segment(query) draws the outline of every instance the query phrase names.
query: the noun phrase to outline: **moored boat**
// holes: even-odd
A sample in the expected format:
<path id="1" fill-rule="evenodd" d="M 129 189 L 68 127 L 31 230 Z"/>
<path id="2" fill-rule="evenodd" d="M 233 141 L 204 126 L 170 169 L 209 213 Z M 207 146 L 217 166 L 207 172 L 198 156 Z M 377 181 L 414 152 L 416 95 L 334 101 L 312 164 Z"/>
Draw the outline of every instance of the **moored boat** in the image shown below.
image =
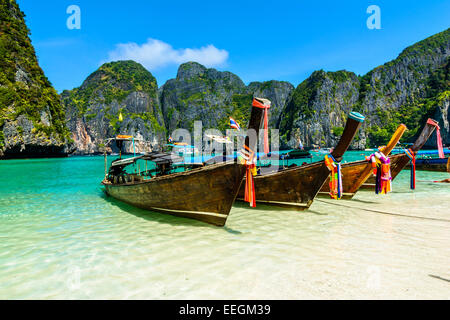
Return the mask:
<path id="1" fill-rule="evenodd" d="M 151 210 L 194 219 L 219 226 L 224 225 L 243 179 L 245 173 L 247 169 L 245 165 L 238 161 L 230 161 L 198 167 L 184 172 L 172 172 L 177 165 L 182 166 L 172 154 L 164 153 L 150 153 L 128 159 L 120 159 L 113 161 L 105 178 L 102 182 L 107 194 L 119 200 L 140 208 Z M 257 135 L 266 109 L 253 105 L 249 123 L 249 129 L 254 129 Z M 138 173 L 128 173 L 125 169 L 139 160 L 151 161 L 157 168 Z M 246 136 L 244 148 L 254 149 L 256 142 Z M 270 107 L 270 100 L 255 98 L 258 103 L 266 108 Z"/>
<path id="2" fill-rule="evenodd" d="M 423 129 L 413 145 L 411 147 L 409 150 L 416 154 L 425 144 L 434 131 L 438 127 L 438 123 L 432 119 L 428 119 Z M 401 153 L 390 156 L 390 163 L 391 175 L 393 181 L 399 173 L 407 166 L 410 161 L 410 157 L 405 153 Z M 375 189 L 375 177 L 372 176 L 359 188 L 364 189 Z"/>
<path id="3" fill-rule="evenodd" d="M 372 165 L 366 160 L 356 161 L 342 164 L 342 182 L 343 190 L 342 199 L 351 199 L 365 182 L 369 179 L 372 174 Z M 380 151 L 386 156 L 390 154 L 397 144 L 405 131 L 407 129 L 405 125 L 401 124 L 397 129 L 386 146 L 381 148 Z M 323 186 L 319 193 L 319 197 L 329 197 L 330 187 L 326 182 Z"/>
<path id="4" fill-rule="evenodd" d="M 281 168 L 277 171 L 261 174 L 254 177 L 254 185 L 256 197 L 256 202 L 299 210 L 305 210 L 309 208 L 317 194 L 331 173 L 324 160 L 315 163 L 298 166 L 294 165 L 288 168 Z M 342 161 L 342 156 L 346 151 L 364 120 L 364 116 L 352 111 L 349 116 L 343 133 L 339 142 L 330 155 L 338 162 Z M 240 200 L 244 199 L 244 182 L 239 191 L 238 198 Z"/>
<path id="5" fill-rule="evenodd" d="M 285 159 L 297 159 L 312 158 L 312 157 L 311 153 L 307 150 L 301 149 L 294 149 L 285 154 L 282 158 Z"/>
<path id="6" fill-rule="evenodd" d="M 450 150 L 446 149 L 448 150 L 444 150 L 444 155 L 447 155 L 442 158 L 438 157 L 438 150 L 433 150 L 419 151 L 416 157 L 416 161 L 415 166 L 416 170 L 429 171 L 444 172 L 448 172 L 448 165 L 450 162 Z M 407 167 L 411 167 L 411 164 L 408 164 Z"/>

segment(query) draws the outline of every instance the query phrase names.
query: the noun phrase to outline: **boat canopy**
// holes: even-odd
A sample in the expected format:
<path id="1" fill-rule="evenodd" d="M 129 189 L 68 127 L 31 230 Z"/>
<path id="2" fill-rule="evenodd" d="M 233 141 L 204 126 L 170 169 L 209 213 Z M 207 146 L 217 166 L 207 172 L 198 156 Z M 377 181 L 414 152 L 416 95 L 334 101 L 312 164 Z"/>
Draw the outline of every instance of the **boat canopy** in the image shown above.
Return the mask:
<path id="1" fill-rule="evenodd" d="M 118 136 L 111 138 L 106 139 L 106 145 L 110 145 L 108 144 L 112 142 L 111 141 L 121 142 L 122 141 L 131 141 L 129 142 L 136 141 L 134 142 L 143 141 L 140 139 L 132 137 L 134 136 L 124 135 L 118 135 Z"/>
<path id="2" fill-rule="evenodd" d="M 146 160 L 151 161 L 157 164 L 166 164 L 166 163 L 170 164 L 174 163 L 183 162 L 184 158 L 181 157 L 172 153 L 152 152 L 148 152 L 150 153 L 145 153 L 142 157 L 143 160 Z"/>
<path id="3" fill-rule="evenodd" d="M 143 158 L 144 156 L 145 155 L 141 155 L 139 156 L 123 159 L 114 160 L 111 164 L 111 167 L 124 167 L 134 163 L 139 159 Z"/>
<path id="4" fill-rule="evenodd" d="M 112 162 L 111 165 L 112 168 L 124 167 L 134 163 L 140 159 L 144 160 L 151 161 L 158 165 L 175 163 L 182 162 L 183 158 L 171 153 L 153 152 L 149 152 L 142 155 L 124 159 L 119 159 Z"/>

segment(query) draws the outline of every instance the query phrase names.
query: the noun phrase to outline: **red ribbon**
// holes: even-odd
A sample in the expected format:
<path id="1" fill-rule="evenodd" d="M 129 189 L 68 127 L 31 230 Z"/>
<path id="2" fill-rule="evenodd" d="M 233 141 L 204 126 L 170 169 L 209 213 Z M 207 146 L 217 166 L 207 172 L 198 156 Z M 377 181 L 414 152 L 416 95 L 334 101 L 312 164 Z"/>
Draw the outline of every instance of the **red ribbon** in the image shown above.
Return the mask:
<path id="1" fill-rule="evenodd" d="M 245 193 L 244 200 L 247 202 L 249 202 L 251 207 L 256 207 L 256 201 L 254 183 L 253 174 L 252 172 L 256 166 L 254 162 L 253 161 L 254 157 L 254 153 L 248 146 L 244 145 L 245 151 L 244 149 L 242 153 L 244 157 L 244 164 L 246 167 Z"/>
<path id="2" fill-rule="evenodd" d="M 431 124 L 431 125 L 435 126 L 436 130 L 437 144 L 439 156 L 439 158 L 443 158 L 445 157 L 443 149 L 442 141 L 440 132 L 440 128 L 437 122 L 436 121 L 429 118 L 427 121 L 427 124 Z"/>
<path id="3" fill-rule="evenodd" d="M 246 171 L 246 176 L 245 197 L 245 201 L 250 203 L 251 208 L 252 207 L 256 207 L 256 200 L 254 186 L 254 182 L 253 177 L 252 170 L 255 166 L 255 164 L 248 164 L 250 165 L 246 165 L 247 170 Z"/>
<path id="4" fill-rule="evenodd" d="M 270 105 L 265 105 L 259 102 L 258 100 L 254 99 L 253 100 L 252 106 L 264 109 L 264 153 L 269 153 L 268 134 L 268 110 L 270 107 Z"/>

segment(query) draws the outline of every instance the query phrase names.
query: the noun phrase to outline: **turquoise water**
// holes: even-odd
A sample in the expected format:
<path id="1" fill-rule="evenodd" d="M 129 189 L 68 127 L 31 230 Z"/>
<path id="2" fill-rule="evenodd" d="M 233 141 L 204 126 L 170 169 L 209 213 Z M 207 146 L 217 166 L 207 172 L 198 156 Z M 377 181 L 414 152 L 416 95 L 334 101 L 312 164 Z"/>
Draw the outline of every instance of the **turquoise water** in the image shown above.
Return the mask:
<path id="1" fill-rule="evenodd" d="M 450 298 L 450 257 L 450 186 L 430 182 L 448 177 L 448 173 L 417 172 L 417 191 L 408 189 L 409 174 L 404 170 L 394 183 L 394 193 L 379 197 L 370 192 L 361 192 L 351 201 L 316 200 L 308 212 L 296 212 L 261 206 L 251 210 L 246 204 L 235 204 L 224 229 L 191 220 L 137 209 L 104 196 L 99 186 L 104 174 L 104 157 L 73 157 L 64 159 L 10 160 L 0 162 L 0 299 L 77 299 L 81 298 L 118 299 L 178 299 L 191 298 L 220 299 L 383 298 Z M 360 159 L 362 152 L 353 152 L 346 156 L 347 161 Z M 406 216 L 391 215 L 385 213 L 401 214 Z"/>

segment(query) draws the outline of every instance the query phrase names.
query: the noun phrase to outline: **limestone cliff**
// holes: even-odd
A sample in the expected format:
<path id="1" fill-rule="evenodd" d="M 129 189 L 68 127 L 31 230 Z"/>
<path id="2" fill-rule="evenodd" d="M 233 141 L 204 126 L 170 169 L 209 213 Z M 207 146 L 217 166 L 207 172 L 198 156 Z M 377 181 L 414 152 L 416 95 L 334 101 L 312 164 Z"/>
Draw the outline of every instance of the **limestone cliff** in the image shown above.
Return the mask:
<path id="1" fill-rule="evenodd" d="M 270 80 L 272 81 L 258 82 L 251 82 L 248 87 L 249 91 L 252 92 L 254 97 L 262 97 L 271 100 L 271 106 L 269 114 L 269 128 L 278 128 L 281 114 L 294 89 L 294 86 L 288 82 L 282 81 Z"/>
<path id="2" fill-rule="evenodd" d="M 158 96 L 156 79 L 141 65 L 133 61 L 120 61 L 104 64 L 87 78 L 80 87 L 62 93 L 62 97 L 66 110 L 67 122 L 77 149 L 76 154 L 90 154 L 102 152 L 107 140 L 119 134 L 124 135 L 132 135 L 138 140 L 135 144 L 136 152 L 146 151 L 150 146 L 138 141 L 149 141 L 153 146 L 165 139 L 165 127 Z M 125 152 L 133 152 L 132 143 L 125 143 Z"/>
<path id="3" fill-rule="evenodd" d="M 342 134 L 347 116 L 359 98 L 359 79 L 355 74 L 347 71 L 327 72 L 321 70 L 315 72 L 295 89 L 290 99 L 280 117 L 280 134 L 284 147 L 294 147 L 297 143 L 298 139 L 301 139 L 303 145 L 308 147 L 329 146 L 334 146 Z M 364 135 L 359 134 L 352 145 L 356 148 L 362 148 L 365 144 L 365 139 Z"/>
<path id="4" fill-rule="evenodd" d="M 195 62 L 191 62 L 180 65 L 176 78 L 167 81 L 160 90 L 160 96 L 162 108 L 167 129 L 170 132 L 177 128 L 192 129 L 194 121 L 201 120 L 204 128 L 217 128 L 222 131 L 229 127 L 229 116 L 233 117 L 242 124 L 247 122 L 252 99 L 252 95 L 239 77 L 229 72 L 221 72 L 214 69 L 209 69 Z"/>
<path id="5" fill-rule="evenodd" d="M 450 28 L 405 49 L 396 59 L 374 69 L 365 75 L 359 77 L 349 72 L 315 72 L 297 87 L 281 113 L 280 122 L 280 133 L 284 146 L 292 145 L 295 137 L 300 137 L 306 146 L 332 146 L 341 131 L 346 114 L 353 109 L 366 115 L 366 119 L 352 148 L 372 147 L 385 144 L 400 123 L 406 124 L 409 129 L 401 141 L 412 142 L 420 131 L 428 117 L 435 117 L 441 120 L 443 143 L 450 145 L 448 125 L 446 125 L 448 118 L 447 100 L 443 98 L 450 89 L 449 71 L 450 39 Z M 430 139 L 428 146 L 435 146 L 435 139 Z"/>
<path id="6" fill-rule="evenodd" d="M 327 147 L 335 145 L 343 130 L 347 116 L 352 111 L 358 111 L 366 116 L 366 120 L 351 147 L 361 149 L 385 144 L 400 123 L 405 123 L 410 130 L 404 135 L 403 142 L 412 142 L 428 117 L 433 117 L 440 121 L 444 144 L 450 144 L 450 136 L 448 123 L 448 93 L 450 89 L 449 71 L 450 33 L 448 29 L 406 48 L 396 59 L 376 68 L 361 77 L 346 70 L 334 72 L 316 71 L 295 88 L 289 82 L 279 81 L 253 82 L 246 86 L 238 76 L 230 72 L 223 72 L 191 62 L 180 65 L 176 78 L 169 80 L 157 90 L 156 81 L 141 65 L 131 61 L 106 64 L 88 78 L 81 87 L 63 94 L 64 104 L 67 108 L 68 125 L 73 135 L 79 153 L 97 153 L 106 139 L 119 133 L 131 134 L 156 143 L 163 140 L 176 128 L 192 129 L 194 121 L 201 120 L 204 128 L 217 128 L 223 132 L 229 128 L 229 116 L 233 117 L 245 128 L 250 112 L 252 97 L 257 96 L 272 100 L 269 122 L 270 128 L 280 128 L 281 143 L 283 147 L 293 147 L 300 138 L 306 147 Z M 119 112 L 125 117 L 122 122 L 117 121 Z M 430 139 L 429 146 L 435 145 L 435 139 Z"/>
<path id="7" fill-rule="evenodd" d="M 0 158 L 44 157 L 51 156 L 65 156 L 70 150 L 69 133 L 65 125 L 64 111 L 61 105 L 59 96 L 44 74 L 38 63 L 35 52 L 29 37 L 29 30 L 25 24 L 24 15 L 20 10 L 15 0 L 0 0 Z"/>
<path id="8" fill-rule="evenodd" d="M 435 111 L 439 108 L 440 102 L 437 98 L 445 91 L 450 89 L 450 82 L 448 76 L 450 49 L 450 28 L 446 31 L 436 34 L 405 49 L 396 59 L 376 68 L 361 78 L 361 85 L 359 105 L 362 111 L 369 116 L 366 129 L 371 144 L 383 144 L 400 123 L 405 123 L 410 130 L 404 135 L 404 139 L 412 141 L 424 124 L 427 117 L 435 116 Z M 445 140 L 444 144 L 450 144 L 450 140 Z"/>

